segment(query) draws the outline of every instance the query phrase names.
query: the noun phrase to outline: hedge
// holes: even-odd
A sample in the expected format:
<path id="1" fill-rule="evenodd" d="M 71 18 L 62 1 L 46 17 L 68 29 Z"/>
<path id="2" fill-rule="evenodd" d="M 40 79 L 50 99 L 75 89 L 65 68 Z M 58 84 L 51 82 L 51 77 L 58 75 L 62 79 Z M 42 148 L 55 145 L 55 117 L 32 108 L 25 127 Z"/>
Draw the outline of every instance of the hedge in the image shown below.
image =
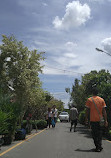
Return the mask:
<path id="1" fill-rule="evenodd" d="M 44 120 L 30 120 L 30 124 L 32 125 L 32 129 L 37 129 L 35 128 L 39 129 L 43 129 L 47 127 L 47 122 Z M 27 122 L 27 120 L 23 120 L 22 124 L 22 128 L 26 128 Z"/>
<path id="2" fill-rule="evenodd" d="M 79 114 L 79 121 L 81 124 L 85 124 L 85 110 L 83 111 Z"/>

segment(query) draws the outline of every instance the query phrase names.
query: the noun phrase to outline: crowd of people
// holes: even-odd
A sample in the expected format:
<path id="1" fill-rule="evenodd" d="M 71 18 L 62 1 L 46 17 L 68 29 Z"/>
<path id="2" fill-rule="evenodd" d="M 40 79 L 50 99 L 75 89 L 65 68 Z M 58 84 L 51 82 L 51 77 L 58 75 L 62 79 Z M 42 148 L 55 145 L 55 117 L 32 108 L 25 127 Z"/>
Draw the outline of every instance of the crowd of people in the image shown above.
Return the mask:
<path id="1" fill-rule="evenodd" d="M 47 112 L 46 113 L 47 128 L 48 126 L 50 129 L 51 125 L 53 129 L 54 128 L 56 124 L 58 116 L 58 109 L 57 111 L 55 104 L 52 108 L 48 108 Z M 77 124 L 78 116 L 78 111 L 74 104 L 73 104 L 71 109 L 70 110 L 70 114 L 69 115 L 71 124 L 70 133 L 72 129 L 73 124 L 74 126 L 74 131 L 75 133 Z"/>
<path id="2" fill-rule="evenodd" d="M 55 104 L 52 108 L 48 108 L 48 110 L 46 114 L 47 127 L 49 127 L 50 128 L 52 124 L 52 128 L 54 128 L 56 124 L 57 121 L 58 111 L 56 108 Z"/>

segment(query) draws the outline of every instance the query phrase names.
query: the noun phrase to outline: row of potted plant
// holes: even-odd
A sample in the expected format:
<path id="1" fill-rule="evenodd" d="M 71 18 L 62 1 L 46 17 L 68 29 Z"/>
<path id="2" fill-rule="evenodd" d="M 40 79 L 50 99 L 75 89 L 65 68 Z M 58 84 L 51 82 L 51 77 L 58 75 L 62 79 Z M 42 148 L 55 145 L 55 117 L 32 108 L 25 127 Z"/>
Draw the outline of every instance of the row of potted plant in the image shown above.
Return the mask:
<path id="1" fill-rule="evenodd" d="M 21 126 L 17 126 L 16 124 L 16 127 L 10 128 L 14 125 L 12 123 L 12 126 L 10 121 L 10 123 L 5 120 L 4 124 L 2 123 L 3 126 L 0 126 L 0 134 L 2 137 L 2 145 L 7 145 L 11 144 L 11 143 L 14 139 L 17 140 L 25 139 L 26 134 L 32 133 L 30 132 L 34 129 L 43 129 L 47 127 L 47 124 L 45 120 L 30 120 L 28 123 L 27 120 L 23 120 Z M 4 116 L 2 115 L 4 114 L 0 115 L 0 116 Z"/>

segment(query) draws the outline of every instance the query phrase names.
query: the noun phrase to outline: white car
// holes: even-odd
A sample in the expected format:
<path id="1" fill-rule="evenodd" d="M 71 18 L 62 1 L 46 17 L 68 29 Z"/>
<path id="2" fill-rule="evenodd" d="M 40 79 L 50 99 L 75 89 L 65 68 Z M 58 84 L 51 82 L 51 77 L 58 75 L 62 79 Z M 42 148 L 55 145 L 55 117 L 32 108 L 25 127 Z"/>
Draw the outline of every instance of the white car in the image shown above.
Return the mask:
<path id="1" fill-rule="evenodd" d="M 69 116 L 68 112 L 61 112 L 59 116 L 60 121 L 63 122 L 61 121 L 65 121 L 69 122 Z"/>

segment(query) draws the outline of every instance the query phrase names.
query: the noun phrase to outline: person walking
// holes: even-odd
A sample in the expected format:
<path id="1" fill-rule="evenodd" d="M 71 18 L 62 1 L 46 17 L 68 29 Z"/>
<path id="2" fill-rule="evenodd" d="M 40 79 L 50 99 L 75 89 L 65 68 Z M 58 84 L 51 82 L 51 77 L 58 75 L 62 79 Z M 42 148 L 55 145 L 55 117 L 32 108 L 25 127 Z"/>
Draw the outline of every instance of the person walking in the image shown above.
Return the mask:
<path id="1" fill-rule="evenodd" d="M 54 117 L 54 121 L 56 125 L 57 120 L 58 112 L 58 110 L 56 109 L 56 105 L 54 105 L 52 109 L 53 117 Z M 55 126 L 54 124 L 54 128 Z"/>
<path id="2" fill-rule="evenodd" d="M 48 109 L 45 114 L 45 119 L 47 123 L 47 128 L 48 126 Z"/>
<path id="3" fill-rule="evenodd" d="M 86 124 L 88 121 L 88 116 L 90 116 L 90 122 L 92 133 L 92 138 L 93 138 L 96 149 L 95 150 L 96 152 L 100 152 L 103 149 L 102 144 L 102 127 L 100 125 L 100 121 L 103 116 L 105 121 L 104 124 L 106 128 L 108 126 L 107 117 L 106 111 L 105 109 L 106 105 L 104 99 L 98 96 L 96 95 L 98 95 L 98 91 L 96 87 L 93 87 L 92 90 L 92 94 L 93 96 L 87 99 L 86 106 Z"/>
<path id="4" fill-rule="evenodd" d="M 52 122 L 52 128 L 56 127 L 55 126 L 55 121 L 54 116 L 54 112 L 52 110 L 52 119 L 51 124 Z"/>
<path id="5" fill-rule="evenodd" d="M 47 123 L 47 128 L 49 125 L 49 129 L 51 124 L 52 118 L 52 113 L 51 108 L 48 108 L 47 115 L 46 117 L 48 118 Z"/>
<path id="6" fill-rule="evenodd" d="M 78 111 L 74 104 L 72 104 L 72 108 L 70 110 L 70 117 L 71 125 L 70 132 L 72 131 L 72 127 L 74 124 L 74 133 L 76 130 L 77 123 L 78 115 Z"/>

